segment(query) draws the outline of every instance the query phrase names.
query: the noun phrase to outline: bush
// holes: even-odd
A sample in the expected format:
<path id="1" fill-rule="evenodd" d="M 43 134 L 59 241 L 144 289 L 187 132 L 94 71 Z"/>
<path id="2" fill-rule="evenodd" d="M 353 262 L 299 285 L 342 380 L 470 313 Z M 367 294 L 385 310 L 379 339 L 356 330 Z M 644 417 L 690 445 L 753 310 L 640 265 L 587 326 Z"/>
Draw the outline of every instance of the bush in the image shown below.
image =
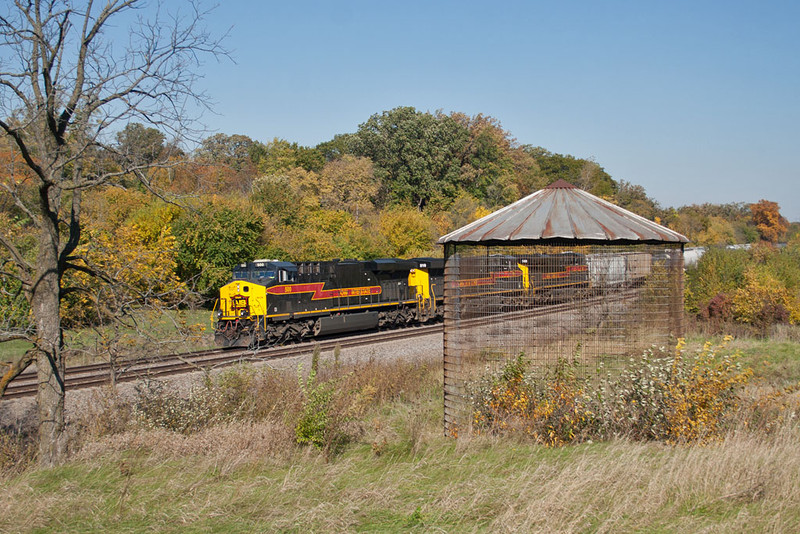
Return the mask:
<path id="1" fill-rule="evenodd" d="M 346 440 L 346 436 L 333 426 L 334 414 L 332 414 L 335 386 L 334 381 L 318 381 L 316 372 L 313 367 L 305 381 L 300 375 L 299 380 L 299 386 L 304 395 L 303 407 L 295 428 L 298 444 L 310 444 L 320 449 L 335 447 L 343 444 Z"/>
<path id="2" fill-rule="evenodd" d="M 749 253 L 745 250 L 730 250 L 722 248 L 709 248 L 694 268 L 688 269 L 686 273 L 686 288 L 685 305 L 688 312 L 698 314 L 711 299 L 720 294 L 730 294 L 743 284 L 745 267 L 749 262 Z"/>
<path id="3" fill-rule="evenodd" d="M 134 417 L 142 424 L 150 429 L 160 428 L 181 433 L 191 433 L 201 429 L 211 422 L 214 411 L 213 406 L 217 399 L 217 395 L 210 388 L 202 387 L 196 387 L 191 390 L 188 397 L 184 398 L 172 391 L 165 390 L 162 383 L 154 382 L 147 382 L 137 388 L 137 399 L 134 405 Z"/>
<path id="4" fill-rule="evenodd" d="M 771 325 L 783 323 L 800 324 L 800 245 L 790 245 L 781 250 L 766 244 L 761 244 L 745 250 L 709 249 L 694 268 L 688 270 L 685 299 L 687 311 L 710 323 L 714 330 L 720 330 L 723 323 L 733 321 L 755 327 L 763 336 Z"/>
<path id="5" fill-rule="evenodd" d="M 167 390 L 161 382 L 146 382 L 137 387 L 137 397 L 133 407 L 133 417 L 148 428 L 161 428 L 185 434 L 193 433 L 206 427 L 236 420 L 252 420 L 256 411 L 255 398 L 250 394 L 255 376 L 251 368 L 243 368 L 223 373 L 215 379 L 207 377 L 203 384 L 191 388 L 187 396 L 182 396 L 173 390 Z"/>
<path id="6" fill-rule="evenodd" d="M 624 434 L 640 439 L 656 439 L 671 443 L 684 442 L 705 442 L 717 439 L 721 436 L 723 420 L 737 407 L 737 392 L 750 378 L 752 371 L 741 367 L 738 353 L 729 354 L 723 350 L 731 338 L 726 337 L 724 342 L 716 347 L 708 341 L 695 357 L 687 357 L 683 351 L 683 341 L 679 340 L 673 356 L 653 357 L 652 351 L 645 354 L 642 361 L 631 365 L 618 379 L 605 381 L 606 394 L 598 397 L 598 408 L 603 410 L 602 424 L 606 434 Z"/>
<path id="7" fill-rule="evenodd" d="M 717 347 L 708 342 L 694 358 L 684 355 L 682 339 L 671 356 L 647 351 L 640 360 L 634 360 L 618 375 L 605 377 L 597 382 L 576 378 L 575 365 L 565 360 L 559 361 L 555 369 L 540 376 L 528 372 L 523 355 L 510 361 L 499 373 L 484 380 L 473 394 L 473 426 L 478 431 L 516 433 L 531 437 L 536 442 L 551 446 L 591 439 L 605 439 L 615 436 L 624 436 L 639 440 L 658 440 L 670 443 L 711 441 L 721 436 L 724 420 L 736 406 L 737 392 L 747 381 L 753 372 L 740 366 L 738 353 L 728 354 L 723 351 L 729 338 Z"/>
<path id="8" fill-rule="evenodd" d="M 521 433 L 542 444 L 553 446 L 580 440 L 584 429 L 589 427 L 594 415 L 588 408 L 587 398 L 584 393 L 585 381 L 576 378 L 575 365 L 565 360 L 560 360 L 553 371 L 540 377 L 528 373 L 524 355 L 520 354 L 517 358 L 510 360 L 498 375 L 489 377 L 473 393 L 473 426 L 480 432 L 483 428 L 493 432 L 504 432 Z"/>
<path id="9" fill-rule="evenodd" d="M 793 322 L 800 320 L 800 300 L 775 276 L 767 269 L 753 266 L 747 269 L 745 273 L 745 284 L 735 291 L 733 299 L 733 309 L 735 318 L 742 322 L 754 325 L 764 333 L 771 324 Z"/>

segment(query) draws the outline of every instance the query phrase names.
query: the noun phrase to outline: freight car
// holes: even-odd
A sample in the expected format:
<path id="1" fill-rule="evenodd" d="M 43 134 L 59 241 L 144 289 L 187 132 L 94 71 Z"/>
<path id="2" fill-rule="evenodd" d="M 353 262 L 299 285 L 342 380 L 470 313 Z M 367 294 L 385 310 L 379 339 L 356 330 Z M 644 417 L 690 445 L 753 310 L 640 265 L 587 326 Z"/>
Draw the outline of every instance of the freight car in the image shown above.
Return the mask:
<path id="1" fill-rule="evenodd" d="M 459 278 L 456 283 L 460 317 L 466 318 L 538 305 L 543 305 L 577 298 L 580 291 L 587 289 L 590 284 L 585 255 L 571 252 L 556 254 L 470 256 L 458 258 Z"/>
<path id="2" fill-rule="evenodd" d="M 354 260 L 292 263 L 273 260 L 258 260 L 237 265 L 233 270 L 233 280 L 220 289 L 220 297 L 215 306 L 215 342 L 222 347 L 272 345 L 350 331 L 395 327 L 438 320 L 443 317 L 443 276 L 444 260 L 439 258 L 416 258 L 405 260 L 392 258 L 363 261 Z"/>
<path id="3" fill-rule="evenodd" d="M 587 261 L 590 281 L 592 286 L 596 288 L 611 287 L 630 287 L 640 284 L 652 271 L 652 254 L 644 252 L 625 252 L 623 253 L 600 253 L 587 255 Z"/>

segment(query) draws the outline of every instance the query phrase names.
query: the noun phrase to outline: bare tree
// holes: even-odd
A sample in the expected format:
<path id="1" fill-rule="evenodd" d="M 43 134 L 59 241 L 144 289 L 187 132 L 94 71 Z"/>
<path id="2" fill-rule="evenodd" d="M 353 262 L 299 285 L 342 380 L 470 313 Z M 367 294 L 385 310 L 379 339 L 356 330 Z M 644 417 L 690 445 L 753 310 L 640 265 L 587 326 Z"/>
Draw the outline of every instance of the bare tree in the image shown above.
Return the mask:
<path id="1" fill-rule="evenodd" d="M 59 462 L 64 453 L 64 356 L 60 308 L 61 298 L 72 289 L 63 285 L 64 275 L 70 268 L 91 273 L 91 267 L 75 254 L 81 238 L 81 197 L 83 192 L 134 175 L 150 188 L 149 170 L 166 162 L 126 160 L 113 144 L 115 133 L 136 120 L 178 137 L 191 130 L 186 118 L 188 105 L 208 105 L 205 95 L 194 89 L 202 57 L 220 58 L 226 55 L 219 40 L 201 26 L 207 14 L 194 3 L 185 3 L 186 12 L 164 13 L 156 5 L 149 9 L 142 0 L 106 0 L 96 3 L 91 0 L 12 0 L 0 9 L 0 128 L 11 141 L 30 171 L 26 180 L 5 176 L 0 179 L 0 190 L 33 227 L 36 235 L 35 260 L 0 231 L 2 275 L 16 279 L 31 309 L 31 331 L 10 329 L 0 340 L 26 338 L 35 346 L 28 360 L 36 360 L 38 376 L 39 460 L 44 466 Z M 115 165 L 102 164 L 100 155 L 113 152 Z"/>

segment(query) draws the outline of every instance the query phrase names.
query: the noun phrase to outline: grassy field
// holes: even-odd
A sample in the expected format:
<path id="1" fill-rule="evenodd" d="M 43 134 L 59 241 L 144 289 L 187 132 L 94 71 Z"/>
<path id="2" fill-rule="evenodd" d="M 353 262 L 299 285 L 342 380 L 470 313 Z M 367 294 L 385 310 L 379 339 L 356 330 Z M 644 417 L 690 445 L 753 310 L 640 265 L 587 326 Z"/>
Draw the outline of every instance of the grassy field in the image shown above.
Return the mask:
<path id="1" fill-rule="evenodd" d="M 147 335 L 141 335 L 131 328 L 123 328 L 116 332 L 108 328 L 97 330 L 91 328 L 65 331 L 65 344 L 67 348 L 67 366 L 74 366 L 108 361 L 108 350 L 103 343 L 103 336 L 117 341 L 117 345 L 121 347 L 122 357 L 134 357 L 138 354 L 160 351 L 166 352 L 198 350 L 211 347 L 213 343 L 211 313 L 207 310 L 187 310 L 179 312 L 171 312 L 151 320 L 145 317 L 140 327 Z M 20 358 L 32 345 L 24 341 L 16 340 L 8 343 L 0 343 L 0 362 L 12 362 Z M 189 325 L 198 325 L 205 330 L 201 333 L 187 338 L 178 334 L 176 325 L 179 321 Z M 146 338 L 154 338 L 162 340 L 172 340 L 172 343 L 166 343 L 160 348 Z"/>
<path id="2" fill-rule="evenodd" d="M 800 430 L 795 409 L 756 429 L 751 416 L 734 418 L 723 440 L 702 446 L 629 441 L 623 438 L 551 448 L 520 439 L 491 436 L 462 436 L 456 439 L 442 437 L 441 370 L 438 365 L 371 363 L 357 370 L 343 370 L 335 377 L 337 388 L 353 393 L 336 414 L 347 414 L 336 423 L 351 438 L 334 450 L 296 444 L 298 422 L 303 416 L 302 397 L 326 391 L 306 380 L 299 389 L 297 374 L 282 375 L 246 368 L 218 379 L 212 396 L 199 396 L 187 405 L 162 392 L 151 395 L 144 409 L 121 403 L 109 392 L 99 391 L 85 420 L 76 424 L 71 459 L 61 467 L 43 470 L 24 464 L 8 467 L 0 485 L 0 531 L 17 532 L 142 532 L 703 532 L 794 532 L 800 530 Z M 793 341 L 744 339 L 733 342 L 756 375 L 745 395 L 752 397 L 800 383 L 800 344 Z M 237 406 L 233 413 L 221 408 L 198 416 L 198 406 Z M 320 363 L 320 378 L 334 376 L 331 362 Z M 153 419 L 152 414 L 171 413 L 179 407 L 180 419 Z M 689 347 L 698 347 L 703 340 L 693 339 Z"/>

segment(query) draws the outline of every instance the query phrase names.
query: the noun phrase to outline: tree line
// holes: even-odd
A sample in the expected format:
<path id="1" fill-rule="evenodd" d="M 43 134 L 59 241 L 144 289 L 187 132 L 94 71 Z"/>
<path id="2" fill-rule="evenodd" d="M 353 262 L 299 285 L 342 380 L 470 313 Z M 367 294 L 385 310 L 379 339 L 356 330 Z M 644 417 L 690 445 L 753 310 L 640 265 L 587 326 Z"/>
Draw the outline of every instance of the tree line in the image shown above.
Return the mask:
<path id="1" fill-rule="evenodd" d="M 158 129 L 133 121 L 117 132 L 110 149 L 97 150 L 88 165 L 120 174 L 118 180 L 86 192 L 82 201 L 84 233 L 77 248 L 98 267 L 120 259 L 117 250 L 143 251 L 129 260 L 129 271 L 140 277 L 139 292 L 160 279 L 159 290 L 182 302 L 181 288 L 191 286 L 208 299 L 227 281 L 232 265 L 259 257 L 292 261 L 405 256 L 440 254 L 434 242 L 440 236 L 562 178 L 589 192 L 687 235 L 695 245 L 709 246 L 786 239 L 790 227 L 775 202 L 694 205 L 663 209 L 641 186 L 613 179 L 597 162 L 518 143 L 496 119 L 481 115 L 470 117 L 461 113 L 423 112 L 410 107 L 401 107 L 370 116 L 354 133 L 342 134 L 311 148 L 281 139 L 262 142 L 240 134 L 206 136 L 192 152 L 185 151 Z M 34 257 L 37 243 L 31 218 L 0 192 L 0 215 L 6 228 L 4 238 L 13 241 L 20 254 Z M 87 290 L 92 278 L 78 270 L 71 281 L 86 287 L 63 300 L 66 326 L 86 325 L 95 315 L 87 304 Z M 3 176 L 22 191 L 32 183 L 20 154 L 6 137 L 0 145 Z M 159 162 L 144 181 L 134 172 L 124 172 L 120 160 L 147 167 Z M 18 302 L 6 286 L 6 307 Z M 14 285 L 10 278 L 4 278 L 5 286 Z"/>

